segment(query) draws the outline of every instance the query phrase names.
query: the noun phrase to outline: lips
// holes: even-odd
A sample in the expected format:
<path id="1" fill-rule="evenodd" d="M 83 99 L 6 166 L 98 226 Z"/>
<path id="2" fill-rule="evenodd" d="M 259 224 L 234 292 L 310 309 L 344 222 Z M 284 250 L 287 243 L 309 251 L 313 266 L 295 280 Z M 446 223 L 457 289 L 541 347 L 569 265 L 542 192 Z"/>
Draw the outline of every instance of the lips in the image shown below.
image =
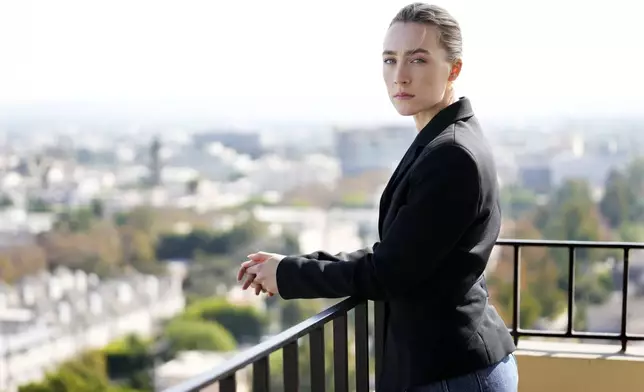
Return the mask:
<path id="1" fill-rule="evenodd" d="M 399 99 L 410 99 L 414 97 L 414 95 L 406 93 L 398 93 L 394 95 L 394 98 Z"/>

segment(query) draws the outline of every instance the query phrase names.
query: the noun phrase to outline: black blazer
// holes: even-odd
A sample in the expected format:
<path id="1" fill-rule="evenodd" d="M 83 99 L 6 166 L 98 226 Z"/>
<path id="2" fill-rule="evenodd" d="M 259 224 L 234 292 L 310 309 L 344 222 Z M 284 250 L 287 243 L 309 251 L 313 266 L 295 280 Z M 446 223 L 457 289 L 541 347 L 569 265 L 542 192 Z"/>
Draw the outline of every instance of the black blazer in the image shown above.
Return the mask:
<path id="1" fill-rule="evenodd" d="M 467 98 L 462 98 L 437 114 L 426 127 L 419 132 L 384 190 L 380 203 L 379 228 L 380 242 L 368 249 L 334 255 L 321 251 L 305 255 L 285 257 L 278 265 L 277 280 L 279 293 L 284 298 L 336 298 L 350 296 L 385 302 L 385 335 L 384 358 L 378 392 L 401 392 L 408 388 L 462 375 L 496 363 L 515 350 L 513 340 L 504 322 L 490 303 L 483 273 L 500 231 L 501 218 L 496 170 L 492 153 Z"/>

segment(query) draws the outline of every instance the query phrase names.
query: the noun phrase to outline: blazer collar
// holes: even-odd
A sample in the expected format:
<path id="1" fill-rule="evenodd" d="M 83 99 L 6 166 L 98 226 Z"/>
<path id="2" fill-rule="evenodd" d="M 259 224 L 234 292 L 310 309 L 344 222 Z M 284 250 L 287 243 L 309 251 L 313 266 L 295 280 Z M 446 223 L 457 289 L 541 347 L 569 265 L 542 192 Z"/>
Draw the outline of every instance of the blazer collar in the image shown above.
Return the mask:
<path id="1" fill-rule="evenodd" d="M 419 132 L 414 141 L 413 144 L 419 146 L 424 146 L 430 143 L 433 139 L 450 125 L 473 116 L 474 114 L 469 99 L 465 97 L 458 98 L 458 100 L 442 110 Z"/>

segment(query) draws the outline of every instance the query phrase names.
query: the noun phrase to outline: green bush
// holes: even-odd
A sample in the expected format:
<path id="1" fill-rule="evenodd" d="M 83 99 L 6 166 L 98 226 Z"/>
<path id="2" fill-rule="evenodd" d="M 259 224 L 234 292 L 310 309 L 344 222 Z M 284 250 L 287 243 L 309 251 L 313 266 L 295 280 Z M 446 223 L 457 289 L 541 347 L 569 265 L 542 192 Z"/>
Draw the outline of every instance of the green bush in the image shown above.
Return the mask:
<path id="1" fill-rule="evenodd" d="M 236 305 L 232 305 L 224 299 L 218 298 L 210 298 L 203 300 L 194 302 L 185 311 L 183 318 L 190 320 L 199 320 L 215 322 L 219 323 L 233 335 L 236 341 L 248 343 L 257 343 L 261 337 L 268 322 L 267 316 L 252 306 Z"/>
<path id="2" fill-rule="evenodd" d="M 237 344 L 231 333 L 218 323 L 197 320 L 177 319 L 167 325 L 164 332 L 164 336 L 167 340 L 173 353 L 180 351 L 194 350 L 213 351 L 227 351 L 234 350 Z"/>

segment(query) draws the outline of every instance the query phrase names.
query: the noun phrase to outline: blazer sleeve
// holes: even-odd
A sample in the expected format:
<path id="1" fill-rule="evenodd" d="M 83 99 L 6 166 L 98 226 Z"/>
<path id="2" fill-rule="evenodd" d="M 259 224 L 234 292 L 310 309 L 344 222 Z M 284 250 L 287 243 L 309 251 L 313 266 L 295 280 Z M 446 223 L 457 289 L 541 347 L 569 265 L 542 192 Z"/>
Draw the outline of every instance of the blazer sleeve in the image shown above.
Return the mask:
<path id="1" fill-rule="evenodd" d="M 278 264 L 277 281 L 279 294 L 285 299 L 302 298 L 338 298 L 350 296 L 373 300 L 386 300 L 406 297 L 420 286 L 452 250 L 464 233 L 477 217 L 479 211 L 481 190 L 480 178 L 477 164 L 469 152 L 459 145 L 447 144 L 425 152 L 412 168 L 409 178 L 409 188 L 406 203 L 400 207 L 394 220 L 379 244 L 375 244 L 372 251 L 360 251 L 332 256 L 324 252 L 318 252 L 305 256 L 288 256 Z"/>

